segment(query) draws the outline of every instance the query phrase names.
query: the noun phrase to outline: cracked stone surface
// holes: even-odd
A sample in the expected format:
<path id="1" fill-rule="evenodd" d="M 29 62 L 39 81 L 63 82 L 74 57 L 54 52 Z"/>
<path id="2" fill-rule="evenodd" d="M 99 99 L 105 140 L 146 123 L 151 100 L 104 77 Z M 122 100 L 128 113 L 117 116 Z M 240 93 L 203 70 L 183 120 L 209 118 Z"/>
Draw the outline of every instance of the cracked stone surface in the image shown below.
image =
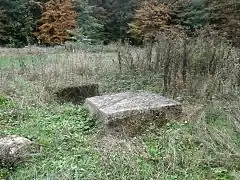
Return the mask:
<path id="1" fill-rule="evenodd" d="M 113 94 L 109 95 L 97 96 L 90 98 L 86 98 L 85 104 L 88 109 L 90 114 L 102 120 L 105 124 L 109 124 L 115 122 L 119 123 L 122 120 L 144 120 L 161 119 L 167 117 L 172 117 L 180 115 L 182 111 L 181 103 L 167 98 L 154 93 L 146 92 L 124 92 L 122 93 Z"/>

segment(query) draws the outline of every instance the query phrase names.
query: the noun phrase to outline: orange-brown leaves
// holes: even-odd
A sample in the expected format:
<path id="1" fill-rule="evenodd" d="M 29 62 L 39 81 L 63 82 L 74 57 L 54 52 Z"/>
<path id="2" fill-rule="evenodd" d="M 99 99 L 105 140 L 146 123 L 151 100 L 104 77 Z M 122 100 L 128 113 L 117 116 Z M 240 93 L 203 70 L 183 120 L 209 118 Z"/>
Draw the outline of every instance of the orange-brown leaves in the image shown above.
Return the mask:
<path id="1" fill-rule="evenodd" d="M 171 9 L 168 5 L 159 3 L 158 1 L 154 0 L 148 0 L 143 3 L 140 9 L 136 10 L 135 19 L 134 23 L 129 24 L 131 29 L 131 31 L 134 35 L 144 37 L 142 38 L 150 39 L 155 37 L 159 35 L 159 33 L 165 31 L 169 31 L 171 28 L 171 21 L 172 13 Z"/>
<path id="2" fill-rule="evenodd" d="M 155 39 L 159 34 L 163 33 L 167 33 L 171 34 L 180 28 L 178 26 L 172 23 L 173 13 L 172 6 L 176 3 L 168 3 L 170 4 L 162 3 L 158 2 L 160 1 L 154 0 L 146 0 L 138 10 L 136 10 L 135 18 L 134 22 L 129 24 L 130 28 L 130 32 L 135 36 L 137 37 L 141 37 L 145 39 Z M 179 1 L 174 1 L 174 2 L 178 2 Z"/>
<path id="3" fill-rule="evenodd" d="M 73 5 L 72 0 L 51 0 L 50 2 L 46 4 L 46 8 L 40 20 L 41 25 L 38 29 L 38 32 L 34 33 L 34 35 L 38 37 L 43 44 L 61 44 L 68 40 L 69 40 L 69 35 L 68 30 L 73 30 L 76 26 L 76 19 L 77 15 L 75 11 L 73 9 Z"/>

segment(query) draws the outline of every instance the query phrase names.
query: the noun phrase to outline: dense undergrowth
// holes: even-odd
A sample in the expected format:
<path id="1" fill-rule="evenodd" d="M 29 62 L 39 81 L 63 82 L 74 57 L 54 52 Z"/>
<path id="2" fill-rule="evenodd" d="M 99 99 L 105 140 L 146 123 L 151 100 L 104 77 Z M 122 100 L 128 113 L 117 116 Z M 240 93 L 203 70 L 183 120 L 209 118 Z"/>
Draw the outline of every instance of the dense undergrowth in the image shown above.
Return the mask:
<path id="1" fill-rule="evenodd" d="M 187 88 L 177 84 L 178 80 L 172 73 L 166 96 L 182 100 L 184 109 L 182 117 L 177 121 L 172 120 L 160 128 L 147 131 L 135 138 L 106 136 L 102 133 L 101 126 L 98 121 L 90 117 L 86 109 L 81 105 L 75 106 L 70 103 L 58 104 L 51 92 L 60 87 L 91 82 L 99 83 L 101 93 L 109 93 L 130 90 L 146 90 L 162 94 L 164 90 L 163 85 L 164 75 L 160 65 L 158 73 L 153 68 L 145 67 L 142 61 L 146 52 L 138 48 L 131 48 L 131 55 L 128 46 L 121 49 L 115 49 L 113 45 L 105 50 L 100 47 L 93 49 L 82 49 L 78 47 L 67 49 L 54 49 L 55 53 L 38 54 L 27 56 L 25 62 L 23 54 L 23 65 L 16 55 L 1 57 L 0 61 L 7 60 L 1 67 L 0 106 L 0 135 L 15 134 L 31 139 L 39 148 L 38 152 L 33 154 L 18 166 L 12 167 L 0 166 L 0 178 L 15 179 L 19 180 L 24 179 L 240 179 L 240 115 L 239 92 L 233 81 L 235 81 L 235 69 L 227 70 L 229 77 L 222 77 L 225 73 L 219 74 L 224 69 L 219 69 L 214 77 L 207 74 L 199 75 L 196 68 L 194 76 L 189 71 Z M 189 55 L 195 63 L 203 63 L 199 59 L 213 55 L 206 50 L 201 50 L 202 55 L 197 54 L 193 59 L 191 54 Z M 235 51 L 231 50 L 228 61 L 237 57 Z M 214 86 L 213 82 L 227 82 L 220 86 Z M 224 66 L 222 60 L 226 59 L 225 54 L 217 67 Z M 177 50 L 172 58 L 179 57 Z M 127 59 L 135 58 L 129 65 Z M 122 61 L 119 65 L 119 50 Z M 43 60 L 45 63 L 32 63 Z M 174 69 L 174 60 L 170 69 Z M 193 63 L 191 67 L 197 67 Z M 51 91 L 45 90 L 50 87 Z M 218 54 L 217 58 L 222 57 Z"/>

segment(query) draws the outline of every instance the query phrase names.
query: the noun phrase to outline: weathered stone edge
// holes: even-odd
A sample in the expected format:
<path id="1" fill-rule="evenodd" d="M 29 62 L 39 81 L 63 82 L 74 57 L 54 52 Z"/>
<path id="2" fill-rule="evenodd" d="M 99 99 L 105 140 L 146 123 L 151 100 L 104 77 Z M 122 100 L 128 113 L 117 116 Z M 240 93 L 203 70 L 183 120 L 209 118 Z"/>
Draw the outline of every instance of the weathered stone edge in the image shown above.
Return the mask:
<path id="1" fill-rule="evenodd" d="M 125 111 L 119 115 L 115 116 L 114 114 L 109 114 L 100 110 L 99 109 L 101 115 L 99 117 L 103 119 L 105 123 L 106 124 L 108 124 L 110 122 L 112 122 L 130 117 L 133 119 L 138 120 L 145 120 L 158 119 L 162 116 L 161 115 L 165 113 L 167 116 L 171 116 L 175 117 L 181 114 L 182 112 L 182 105 L 174 105 L 172 106 L 164 106 L 159 109 L 158 108 L 150 109 L 133 110 Z M 115 114 L 119 114 L 119 111 L 118 113 Z M 160 117 L 157 117 L 158 116 Z"/>
<path id="2" fill-rule="evenodd" d="M 144 109 L 140 110 L 140 114 L 135 112 L 139 112 L 139 110 L 134 110 L 124 111 L 122 116 L 112 116 L 112 114 L 109 114 L 105 112 L 100 109 L 94 104 L 90 101 L 88 100 L 91 98 L 87 98 L 85 102 L 85 106 L 86 106 L 90 114 L 90 115 L 103 121 L 104 124 L 109 124 L 110 122 L 114 122 L 120 119 L 123 119 L 128 118 L 129 114 L 130 113 L 131 113 L 131 117 L 135 119 L 145 120 L 149 118 L 146 117 L 150 117 L 155 118 L 153 117 L 154 115 L 150 113 L 154 111 L 157 112 L 159 114 L 166 112 L 167 115 L 171 114 L 174 116 L 181 114 L 182 110 L 182 104 L 178 102 L 176 102 L 176 104 L 169 106 L 164 106 L 159 109 L 158 108 L 147 110 L 149 109 Z M 174 102 L 173 99 L 172 102 Z M 123 115 L 126 114 L 128 115 Z M 170 112 L 169 110 L 170 108 Z M 116 114 L 118 114 L 117 112 Z"/>

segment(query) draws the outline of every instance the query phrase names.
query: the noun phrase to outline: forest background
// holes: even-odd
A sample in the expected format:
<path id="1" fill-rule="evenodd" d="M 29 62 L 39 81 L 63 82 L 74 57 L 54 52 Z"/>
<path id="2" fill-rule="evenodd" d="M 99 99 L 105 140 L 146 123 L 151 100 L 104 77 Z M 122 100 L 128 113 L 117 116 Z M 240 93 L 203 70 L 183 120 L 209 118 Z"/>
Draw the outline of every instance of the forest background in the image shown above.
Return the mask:
<path id="1" fill-rule="evenodd" d="M 174 31 L 178 34 L 182 33 L 188 36 L 196 36 L 201 28 L 208 37 L 209 34 L 224 38 L 234 45 L 239 46 L 240 36 L 240 2 L 237 0 L 230 1 L 220 0 L 153 0 L 146 1 L 140 0 L 69 0 L 65 1 L 61 0 L 41 0 L 37 1 L 33 0 L 1 0 L 0 5 L 0 46 L 15 47 L 21 47 L 32 44 L 62 44 L 66 41 L 71 40 L 83 40 L 87 39 L 96 42 L 107 44 L 111 42 L 122 41 L 128 41 L 135 45 L 139 45 L 147 38 L 157 37 L 160 32 L 168 33 Z"/>

